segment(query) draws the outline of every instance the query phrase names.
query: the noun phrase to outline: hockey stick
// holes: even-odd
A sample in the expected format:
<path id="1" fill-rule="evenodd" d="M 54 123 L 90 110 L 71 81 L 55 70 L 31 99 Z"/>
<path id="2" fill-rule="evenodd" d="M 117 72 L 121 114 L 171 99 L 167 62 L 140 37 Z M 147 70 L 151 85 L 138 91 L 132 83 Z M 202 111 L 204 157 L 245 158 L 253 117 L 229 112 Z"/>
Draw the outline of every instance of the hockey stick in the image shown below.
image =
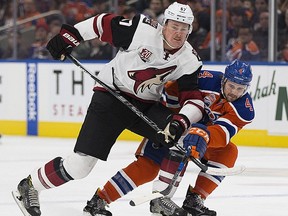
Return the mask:
<path id="1" fill-rule="evenodd" d="M 180 162 L 178 167 L 171 180 L 168 185 L 163 191 L 159 192 L 153 192 L 152 194 L 148 194 L 143 196 L 140 196 L 136 198 L 131 199 L 129 203 L 132 206 L 136 206 L 149 201 L 153 199 L 159 198 L 165 196 L 167 196 L 171 191 L 176 183 L 178 178 L 189 159 L 190 158 L 185 155 L 182 155 L 182 161 Z"/>
<path id="2" fill-rule="evenodd" d="M 96 81 L 97 82 L 111 94 L 117 99 L 121 102 L 139 117 L 153 129 L 158 133 L 163 133 L 163 130 L 160 129 L 155 122 L 150 119 L 145 115 L 136 107 L 132 104 L 115 90 L 111 88 L 106 84 L 90 72 L 72 55 L 68 53 L 67 52 L 66 57 L 77 66 L 84 72 L 90 75 L 90 77 Z M 233 173 L 235 173 L 235 169 L 239 171 L 237 167 L 233 168 L 213 168 L 209 167 L 206 165 L 201 163 L 200 161 L 193 157 L 190 157 L 191 161 L 195 163 L 202 171 L 212 175 L 218 175 L 222 176 L 224 175 L 228 175 L 232 172 Z M 186 150 L 180 145 L 177 142 L 174 146 L 180 151 L 184 154 L 186 154 Z"/>
<path id="3" fill-rule="evenodd" d="M 66 57 L 69 59 L 83 71 L 90 75 L 90 77 L 100 84 L 103 87 L 111 94 L 117 99 L 121 102 L 139 117 L 153 129 L 158 133 L 164 133 L 163 130 L 160 129 L 155 122 L 150 119 L 145 115 L 136 107 L 132 104 L 124 97 L 121 95 L 115 90 L 111 88 L 106 84 L 86 69 L 75 57 L 70 54 L 66 54 Z M 184 153 L 187 151 L 183 148 L 183 147 L 176 143 L 175 144 L 174 146 L 180 151 Z M 205 170 L 205 167 L 199 167 L 202 169 L 204 168 Z"/>
<path id="4" fill-rule="evenodd" d="M 189 161 L 189 157 L 185 156 L 184 157 L 177 170 L 174 174 L 172 179 L 168 186 L 163 191 L 159 192 L 155 192 L 148 194 L 136 197 L 130 200 L 129 204 L 132 206 L 136 206 L 147 202 L 157 198 L 163 197 L 169 194 L 173 187 L 176 182 L 177 179 L 182 171 L 183 167 L 184 167 L 185 163 Z M 235 167 L 231 168 L 215 168 L 209 167 L 209 168 L 196 159 L 192 157 L 190 157 L 190 161 L 192 159 L 195 164 L 199 164 L 198 167 L 202 166 L 206 169 L 206 173 L 211 175 L 220 176 L 227 176 L 236 175 L 241 173 L 245 170 L 244 166 Z"/>
<path id="5" fill-rule="evenodd" d="M 158 133 L 162 131 L 157 125 L 156 123 L 151 120 L 146 116 L 125 98 L 121 95 L 111 88 L 106 84 L 86 69 L 84 67 L 75 57 L 70 54 L 66 54 L 66 57 L 70 60 L 76 65 L 83 71 L 90 75 L 90 77 L 100 84 L 103 87 L 111 94 L 117 99 L 121 102 L 127 107 L 131 110 L 139 117 L 151 127 Z"/>

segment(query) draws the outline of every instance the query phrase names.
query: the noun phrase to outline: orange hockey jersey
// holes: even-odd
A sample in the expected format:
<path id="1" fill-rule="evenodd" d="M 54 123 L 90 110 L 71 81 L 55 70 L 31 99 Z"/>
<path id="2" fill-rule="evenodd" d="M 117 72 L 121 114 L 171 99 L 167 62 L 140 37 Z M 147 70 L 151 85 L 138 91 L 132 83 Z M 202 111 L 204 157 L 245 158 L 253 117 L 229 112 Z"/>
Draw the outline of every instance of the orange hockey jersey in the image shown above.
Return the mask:
<path id="1" fill-rule="evenodd" d="M 201 123 L 208 125 L 208 129 L 210 132 L 210 141 L 208 146 L 213 148 L 224 147 L 229 143 L 230 139 L 241 130 L 244 126 L 252 121 L 254 117 L 254 109 L 251 97 L 250 97 L 249 93 L 247 93 L 237 100 L 233 102 L 228 102 L 223 96 L 221 92 L 221 82 L 223 73 L 218 71 L 202 70 L 199 76 L 199 88 L 201 92 L 204 99 L 205 107 L 205 113 Z M 163 102 L 166 106 L 176 110 L 180 108 L 178 101 L 177 90 L 177 82 L 168 82 L 165 87 L 165 91 L 163 95 Z"/>

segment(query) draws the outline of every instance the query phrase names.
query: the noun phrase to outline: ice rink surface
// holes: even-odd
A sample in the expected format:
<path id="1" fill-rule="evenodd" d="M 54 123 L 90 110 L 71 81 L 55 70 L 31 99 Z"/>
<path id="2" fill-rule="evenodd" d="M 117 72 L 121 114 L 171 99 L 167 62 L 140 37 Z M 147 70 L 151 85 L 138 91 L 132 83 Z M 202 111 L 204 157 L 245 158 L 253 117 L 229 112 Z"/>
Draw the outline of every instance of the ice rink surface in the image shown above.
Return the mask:
<path id="1" fill-rule="evenodd" d="M 239 147 L 239 157 L 236 165 L 246 165 L 246 170 L 241 175 L 226 177 L 222 183 L 206 201 L 206 206 L 217 211 L 217 216 L 288 216 L 288 149 L 273 148 Z M 19 181 L 28 175 L 30 171 L 43 165 L 50 160 L 58 156 L 67 156 L 73 149 L 75 139 L 45 138 L 31 137 L 3 136 L 0 141 L 0 169 L 1 173 L 0 184 L 0 216 L 21 216 L 22 214 L 15 203 L 11 195 L 11 191 L 15 189 Z M 89 176 L 81 180 L 74 181 L 60 187 L 42 192 L 40 196 L 41 208 L 43 216 L 78 216 L 82 215 L 82 210 L 86 203 L 86 200 L 91 198 L 96 189 L 100 187 L 121 168 L 124 167 L 134 160 L 134 152 L 138 146 L 138 142 L 129 142 L 119 141 L 114 146 L 107 162 L 98 162 Z M 138 188 L 124 197 L 111 204 L 109 209 L 113 214 L 113 216 L 137 216 L 152 215 L 149 211 L 149 202 L 135 207 L 128 205 L 131 198 L 136 197 L 150 193 L 152 184 L 149 183 Z M 181 206 L 187 187 L 189 183 L 193 185 L 199 168 L 191 162 L 180 186 L 174 197 L 174 201 Z"/>

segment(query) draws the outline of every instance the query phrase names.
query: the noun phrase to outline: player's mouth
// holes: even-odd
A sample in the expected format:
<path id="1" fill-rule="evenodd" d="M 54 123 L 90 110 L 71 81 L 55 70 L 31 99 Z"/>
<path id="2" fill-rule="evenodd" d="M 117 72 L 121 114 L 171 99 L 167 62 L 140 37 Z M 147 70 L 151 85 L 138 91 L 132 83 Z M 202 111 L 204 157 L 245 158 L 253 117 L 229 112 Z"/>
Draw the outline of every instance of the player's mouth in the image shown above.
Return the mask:
<path id="1" fill-rule="evenodd" d="M 237 96 L 233 94 L 228 94 L 227 97 L 229 100 L 230 101 L 235 101 L 237 98 Z"/>

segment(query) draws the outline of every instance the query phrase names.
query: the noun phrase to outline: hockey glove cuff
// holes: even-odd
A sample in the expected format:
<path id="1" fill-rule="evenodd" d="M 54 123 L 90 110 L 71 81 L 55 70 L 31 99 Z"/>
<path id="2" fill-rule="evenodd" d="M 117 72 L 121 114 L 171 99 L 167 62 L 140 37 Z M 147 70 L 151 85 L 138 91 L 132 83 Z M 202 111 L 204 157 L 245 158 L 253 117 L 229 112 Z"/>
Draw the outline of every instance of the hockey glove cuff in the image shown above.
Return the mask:
<path id="1" fill-rule="evenodd" d="M 189 127 L 190 123 L 189 119 L 184 115 L 182 114 L 174 114 L 164 130 L 159 134 L 158 139 L 159 141 L 170 148 L 171 147 L 177 142 L 182 135 L 187 129 Z"/>
<path id="2" fill-rule="evenodd" d="M 79 45 L 80 43 L 83 39 L 78 30 L 72 26 L 65 24 L 63 24 L 61 29 L 60 32 L 49 41 L 46 47 L 47 49 L 55 60 L 60 60 L 64 61 L 65 59 L 65 54 L 69 53 L 70 54 L 71 53 L 73 48 Z"/>

